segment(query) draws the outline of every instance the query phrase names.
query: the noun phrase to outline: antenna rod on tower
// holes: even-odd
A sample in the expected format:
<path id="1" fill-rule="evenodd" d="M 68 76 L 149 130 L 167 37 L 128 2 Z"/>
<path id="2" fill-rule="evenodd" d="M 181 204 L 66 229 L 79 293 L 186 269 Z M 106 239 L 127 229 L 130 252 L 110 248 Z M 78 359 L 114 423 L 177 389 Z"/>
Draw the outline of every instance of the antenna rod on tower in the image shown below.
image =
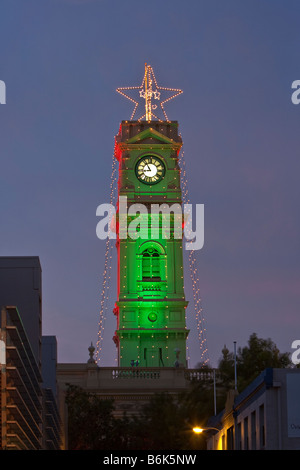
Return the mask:
<path id="1" fill-rule="evenodd" d="M 151 121 L 152 117 L 152 105 L 151 103 L 152 89 L 150 77 L 150 73 L 149 76 L 149 83 L 148 80 L 148 72 L 149 65 L 148 67 L 146 62 L 145 64 L 145 106 L 146 116 L 145 116 L 147 121 Z M 148 89 L 148 85 L 149 87 L 149 92 Z"/>

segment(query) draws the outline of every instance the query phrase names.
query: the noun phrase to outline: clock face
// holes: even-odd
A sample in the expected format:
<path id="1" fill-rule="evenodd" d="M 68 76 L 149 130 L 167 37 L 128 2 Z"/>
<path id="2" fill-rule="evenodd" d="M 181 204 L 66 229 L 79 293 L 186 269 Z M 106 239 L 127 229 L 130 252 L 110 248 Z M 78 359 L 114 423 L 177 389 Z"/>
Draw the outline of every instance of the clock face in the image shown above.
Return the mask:
<path id="1" fill-rule="evenodd" d="M 162 161 L 158 157 L 154 156 L 146 156 L 141 158 L 138 162 L 136 166 L 136 174 L 139 180 L 146 184 L 154 184 L 159 182 L 164 177 L 165 171 L 165 167 Z"/>

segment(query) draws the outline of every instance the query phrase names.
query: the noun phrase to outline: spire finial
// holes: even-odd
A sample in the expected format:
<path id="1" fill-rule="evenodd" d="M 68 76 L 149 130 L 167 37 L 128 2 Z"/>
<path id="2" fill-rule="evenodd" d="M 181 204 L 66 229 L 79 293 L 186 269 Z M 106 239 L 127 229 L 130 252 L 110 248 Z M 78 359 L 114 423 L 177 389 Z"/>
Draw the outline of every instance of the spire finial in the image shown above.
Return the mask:
<path id="1" fill-rule="evenodd" d="M 94 348 L 92 341 L 91 344 L 88 349 L 89 351 L 89 356 L 90 356 L 87 362 L 90 364 L 92 363 L 96 363 L 95 358 L 94 360 L 94 356 L 95 346 Z"/>

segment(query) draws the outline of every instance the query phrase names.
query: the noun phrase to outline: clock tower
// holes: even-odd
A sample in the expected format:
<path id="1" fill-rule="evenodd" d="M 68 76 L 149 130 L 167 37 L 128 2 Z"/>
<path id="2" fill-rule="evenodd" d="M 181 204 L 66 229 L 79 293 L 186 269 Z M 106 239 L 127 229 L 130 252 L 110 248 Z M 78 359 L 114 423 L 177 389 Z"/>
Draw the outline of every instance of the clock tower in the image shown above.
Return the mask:
<path id="1" fill-rule="evenodd" d="M 117 242 L 118 260 L 118 297 L 114 312 L 117 317 L 117 328 L 114 339 L 118 348 L 119 366 L 139 365 L 145 367 L 172 367 L 179 363 L 186 366 L 186 341 L 188 332 L 186 328 L 185 313 L 187 305 L 184 293 L 184 283 L 182 241 L 182 226 L 180 172 L 178 164 L 178 156 L 182 143 L 179 135 L 177 122 L 137 121 L 122 121 L 116 140 L 116 156 L 119 162 L 118 196 L 119 195 Z M 132 225 L 137 229 L 133 232 Z"/>
<path id="2" fill-rule="evenodd" d="M 123 367 L 135 366 L 146 367 L 163 367 L 186 366 L 186 341 L 188 334 L 186 323 L 186 303 L 184 291 L 183 255 L 182 247 L 183 219 L 178 158 L 182 143 L 178 130 L 178 122 L 167 120 L 162 101 L 159 103 L 166 119 L 160 120 L 152 112 L 156 107 L 152 105 L 151 98 L 160 99 L 160 93 L 151 66 L 146 66 L 142 87 L 134 87 L 140 89 L 140 94 L 145 100 L 145 115 L 138 120 L 122 121 L 115 143 L 115 155 L 119 163 L 117 223 L 118 280 L 117 299 L 114 311 L 117 319 L 117 327 L 114 338 L 118 351 L 118 366 Z M 175 97 L 181 90 L 160 88 L 163 90 L 170 90 Z M 116 90 L 126 95 L 123 88 Z M 155 83 L 156 89 L 152 90 Z"/>

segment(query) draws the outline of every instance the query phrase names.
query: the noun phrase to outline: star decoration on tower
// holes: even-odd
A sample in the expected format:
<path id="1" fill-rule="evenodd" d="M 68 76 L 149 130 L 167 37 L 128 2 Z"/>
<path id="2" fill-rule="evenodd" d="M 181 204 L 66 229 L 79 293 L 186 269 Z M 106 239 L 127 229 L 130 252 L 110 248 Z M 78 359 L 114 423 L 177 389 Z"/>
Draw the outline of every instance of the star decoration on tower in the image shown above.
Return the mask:
<path id="1" fill-rule="evenodd" d="M 145 64 L 145 70 L 143 80 L 141 86 L 125 87 L 119 87 L 116 91 L 134 103 L 134 108 L 130 120 L 133 120 L 137 112 L 138 107 L 141 103 L 136 98 L 144 99 L 145 110 L 141 112 L 144 113 L 135 119 L 139 121 L 144 119 L 148 121 L 155 119 L 162 121 L 157 115 L 159 110 L 161 110 L 164 118 L 167 122 L 169 120 L 165 111 L 164 106 L 165 103 L 176 97 L 183 92 L 182 90 L 173 88 L 162 87 L 158 86 L 152 67 L 149 65 Z M 156 100 L 160 102 L 157 104 L 151 102 Z M 161 95 L 165 95 L 165 99 L 162 99 Z"/>

